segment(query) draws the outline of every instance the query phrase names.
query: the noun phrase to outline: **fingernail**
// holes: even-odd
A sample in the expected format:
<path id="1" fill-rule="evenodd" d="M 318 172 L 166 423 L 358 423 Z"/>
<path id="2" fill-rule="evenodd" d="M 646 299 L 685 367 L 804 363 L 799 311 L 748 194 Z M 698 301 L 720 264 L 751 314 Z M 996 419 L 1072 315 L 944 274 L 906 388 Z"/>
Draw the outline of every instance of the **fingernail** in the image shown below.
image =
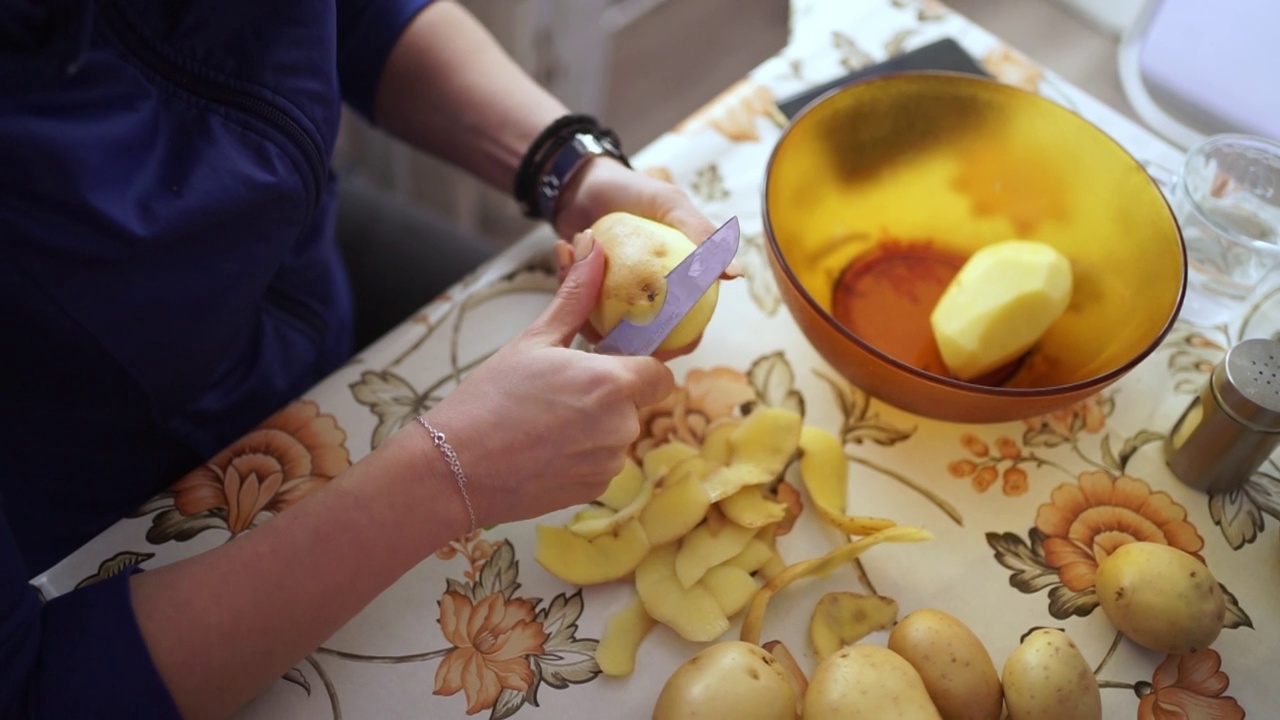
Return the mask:
<path id="1" fill-rule="evenodd" d="M 569 243 L 562 241 L 557 241 L 554 247 L 555 262 L 557 270 L 562 271 L 573 263 L 573 253 Z"/>
<path id="2" fill-rule="evenodd" d="M 574 258 L 575 262 L 579 262 L 586 258 L 593 250 L 595 246 L 595 239 L 593 234 L 589 228 L 578 234 L 574 239 Z"/>
<path id="3" fill-rule="evenodd" d="M 730 278 L 738 278 L 744 275 L 741 265 L 734 259 L 727 267 L 724 274 Z"/>

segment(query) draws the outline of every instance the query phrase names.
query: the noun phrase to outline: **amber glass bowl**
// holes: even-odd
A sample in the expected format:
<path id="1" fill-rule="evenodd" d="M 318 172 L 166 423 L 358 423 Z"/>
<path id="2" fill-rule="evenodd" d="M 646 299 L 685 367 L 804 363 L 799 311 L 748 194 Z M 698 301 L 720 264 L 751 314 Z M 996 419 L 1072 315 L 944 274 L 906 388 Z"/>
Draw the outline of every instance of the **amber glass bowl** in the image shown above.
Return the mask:
<path id="1" fill-rule="evenodd" d="M 1034 94 L 977 77 L 945 73 L 904 73 L 865 81 L 833 92 L 811 105 L 788 126 L 769 159 L 764 196 L 764 223 L 772 268 L 790 313 L 821 355 L 851 382 L 883 401 L 923 416 L 958 422 L 997 422 L 1031 417 L 1065 407 L 1113 383 L 1152 352 L 1170 329 L 1180 309 L 1186 280 L 1185 252 L 1178 226 L 1163 196 L 1141 165 L 1103 132 L 1074 113 Z M 940 363 L 927 315 L 954 270 L 980 246 L 1011 238 L 1038 240 L 1058 248 L 1072 263 L 1074 292 L 1067 310 L 1027 354 L 994 376 L 970 382 L 955 380 Z"/>

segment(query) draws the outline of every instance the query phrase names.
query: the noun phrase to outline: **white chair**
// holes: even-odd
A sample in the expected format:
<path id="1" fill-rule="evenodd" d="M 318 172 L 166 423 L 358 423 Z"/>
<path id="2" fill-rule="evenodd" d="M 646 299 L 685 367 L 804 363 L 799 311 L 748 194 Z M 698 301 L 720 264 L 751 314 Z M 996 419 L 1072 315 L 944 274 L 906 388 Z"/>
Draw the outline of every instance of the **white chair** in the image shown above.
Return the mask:
<path id="1" fill-rule="evenodd" d="M 1135 21 L 1124 34 L 1117 53 L 1121 85 L 1136 115 L 1156 132 L 1185 149 L 1195 145 L 1207 135 L 1232 132 L 1280 139 L 1280 4 L 1274 0 L 1147 0 Z"/>

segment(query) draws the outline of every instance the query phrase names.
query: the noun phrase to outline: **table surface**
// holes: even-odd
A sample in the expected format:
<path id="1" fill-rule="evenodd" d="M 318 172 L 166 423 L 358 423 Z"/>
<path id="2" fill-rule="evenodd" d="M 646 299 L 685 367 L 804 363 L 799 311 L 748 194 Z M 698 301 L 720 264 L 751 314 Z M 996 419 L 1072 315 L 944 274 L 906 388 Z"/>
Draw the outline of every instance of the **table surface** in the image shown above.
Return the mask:
<path id="1" fill-rule="evenodd" d="M 1278 293 L 1268 291 L 1243 306 L 1234 323 L 1205 329 L 1180 323 L 1151 357 L 1104 393 L 1052 415 L 1004 424 L 963 426 L 931 421 L 887 406 L 840 379 L 813 350 L 782 305 L 765 257 L 760 214 L 762 171 L 781 130 L 768 116 L 773 101 L 908 49 L 952 36 L 1000 80 L 1037 91 L 1099 125 L 1140 160 L 1176 168 L 1180 153 L 934 0 L 798 0 L 793 3 L 793 40 L 785 50 L 634 157 L 636 166 L 681 185 L 717 224 L 735 213 L 742 221 L 745 279 L 724 285 L 718 310 L 697 352 L 671 363 L 681 387 L 662 415 L 646 423 L 646 435 L 697 438 L 700 427 L 747 401 L 803 405 L 806 422 L 843 435 L 849 460 L 851 511 L 929 528 L 937 538 L 926 545 L 880 546 L 864 557 L 865 581 L 899 602 L 903 614 L 921 607 L 943 608 L 976 630 L 998 667 L 1031 627 L 1065 628 L 1097 671 L 1107 718 L 1224 718 L 1270 714 L 1275 661 L 1280 658 L 1280 548 L 1273 525 L 1280 520 L 1280 469 L 1271 461 L 1237 493 L 1208 497 L 1180 485 L 1164 466 L 1160 442 L 1227 348 L 1244 337 L 1269 336 L 1280 324 Z M 630 678 L 600 676 L 593 654 L 607 618 L 633 597 L 627 581 L 580 589 L 553 578 L 533 558 L 535 524 L 567 520 L 566 511 L 458 540 L 412 570 L 241 714 L 243 718 L 593 717 L 646 718 L 669 672 L 699 649 L 660 626 L 645 640 Z M 263 424 L 291 433 L 318 461 L 310 470 L 321 481 L 338 473 L 457 385 L 458 379 L 535 317 L 555 291 L 549 232 L 537 232 L 511 247 Z M 1180 660 L 1142 649 L 1119 636 L 1098 608 L 1093 588 L 1094 546 L 1076 539 L 1139 527 L 1203 558 L 1230 594 L 1228 626 L 1211 649 Z M 259 498 L 255 509 L 224 507 L 184 516 L 171 492 L 162 494 L 35 581 L 49 597 L 133 563 L 150 569 L 215 547 L 285 509 L 281 495 Z M 807 639 L 808 615 L 823 592 L 862 589 L 851 570 L 791 587 L 770 604 L 764 637 L 785 640 L 808 672 L 817 665 Z M 808 511 L 777 546 L 789 563 L 822 554 L 838 540 Z M 494 642 L 478 652 L 467 633 L 487 633 Z M 242 440 L 209 462 L 215 466 L 232 461 Z"/>

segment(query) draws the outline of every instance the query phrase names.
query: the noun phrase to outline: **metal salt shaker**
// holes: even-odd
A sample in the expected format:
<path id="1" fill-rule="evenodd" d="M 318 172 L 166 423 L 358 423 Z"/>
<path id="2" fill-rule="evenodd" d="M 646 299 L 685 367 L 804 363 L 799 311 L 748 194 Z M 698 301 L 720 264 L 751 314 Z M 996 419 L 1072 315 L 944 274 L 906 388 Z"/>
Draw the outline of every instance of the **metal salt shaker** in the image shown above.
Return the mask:
<path id="1" fill-rule="evenodd" d="M 1280 443 L 1280 342 L 1258 338 L 1243 341 L 1232 347 L 1214 369 L 1208 383 L 1175 424 L 1166 443 L 1166 462 L 1174 474 L 1185 484 L 1211 494 L 1226 492 L 1239 488 L 1266 460 Z"/>

